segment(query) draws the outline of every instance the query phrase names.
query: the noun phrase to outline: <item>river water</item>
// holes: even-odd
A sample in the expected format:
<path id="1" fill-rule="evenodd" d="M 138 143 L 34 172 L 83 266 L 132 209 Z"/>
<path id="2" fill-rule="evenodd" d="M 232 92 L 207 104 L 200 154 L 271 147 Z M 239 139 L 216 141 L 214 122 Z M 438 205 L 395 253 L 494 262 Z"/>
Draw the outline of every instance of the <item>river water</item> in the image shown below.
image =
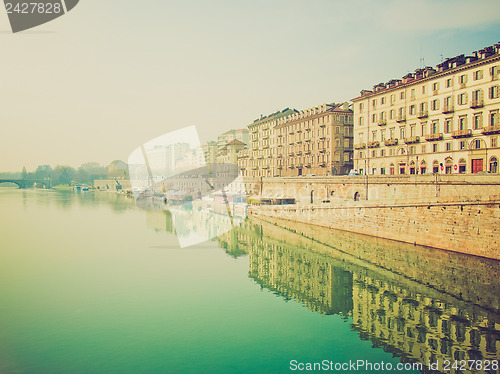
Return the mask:
<path id="1" fill-rule="evenodd" d="M 500 357 L 500 294 L 498 262 L 333 231 L 318 229 L 309 238 L 269 223 L 249 220 L 236 229 L 212 241 L 180 250 L 168 213 L 162 211 L 146 212 L 139 209 L 126 197 L 105 192 L 65 192 L 34 190 L 0 189 L 0 373 L 266 373 L 305 372 L 299 364 L 327 362 L 331 365 L 360 361 L 357 372 L 375 373 L 378 365 L 392 365 L 392 372 L 416 373 L 430 370 L 396 370 L 398 363 L 439 363 L 440 372 L 499 372 L 490 365 L 489 370 L 458 371 L 451 367 L 454 360 L 492 361 Z M 450 360 L 449 370 L 443 367 Z"/>

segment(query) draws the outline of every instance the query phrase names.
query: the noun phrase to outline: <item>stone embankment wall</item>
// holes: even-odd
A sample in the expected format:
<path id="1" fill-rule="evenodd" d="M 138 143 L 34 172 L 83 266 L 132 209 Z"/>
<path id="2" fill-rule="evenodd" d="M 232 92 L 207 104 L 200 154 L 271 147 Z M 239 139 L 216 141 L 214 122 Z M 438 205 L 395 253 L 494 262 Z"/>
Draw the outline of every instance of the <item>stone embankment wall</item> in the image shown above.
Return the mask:
<path id="1" fill-rule="evenodd" d="M 410 178 L 370 177 L 368 188 L 368 199 L 366 199 L 366 182 L 365 177 L 356 177 L 349 183 L 345 177 L 340 180 L 333 178 L 290 180 L 283 178 L 264 179 L 261 185 L 257 185 L 262 196 L 275 196 L 281 194 L 297 198 L 297 204 L 280 206 L 274 205 L 250 206 L 248 213 L 262 218 L 278 218 L 410 243 L 496 259 L 500 261 L 500 183 L 497 175 L 475 176 L 448 178 L 439 175 L 437 182 L 435 176 L 410 176 Z"/>

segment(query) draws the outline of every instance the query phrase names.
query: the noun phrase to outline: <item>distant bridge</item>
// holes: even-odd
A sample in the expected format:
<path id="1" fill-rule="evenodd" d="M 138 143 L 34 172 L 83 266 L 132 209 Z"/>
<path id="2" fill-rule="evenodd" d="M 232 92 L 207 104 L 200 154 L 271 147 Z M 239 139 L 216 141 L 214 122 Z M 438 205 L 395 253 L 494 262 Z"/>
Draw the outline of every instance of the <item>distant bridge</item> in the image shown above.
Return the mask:
<path id="1" fill-rule="evenodd" d="M 43 185 L 45 188 L 50 187 L 51 184 L 50 181 L 44 180 L 21 179 L 20 179 L 0 179 L 0 184 L 3 183 L 11 183 L 16 184 L 18 185 L 20 189 L 31 188 L 36 184 L 39 185 Z"/>

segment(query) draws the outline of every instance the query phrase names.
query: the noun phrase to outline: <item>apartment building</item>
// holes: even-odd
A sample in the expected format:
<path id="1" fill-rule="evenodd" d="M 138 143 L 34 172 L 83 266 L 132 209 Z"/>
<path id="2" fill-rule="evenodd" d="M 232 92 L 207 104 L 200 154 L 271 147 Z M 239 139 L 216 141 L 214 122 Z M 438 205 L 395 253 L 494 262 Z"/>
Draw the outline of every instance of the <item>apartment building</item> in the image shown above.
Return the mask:
<path id="1" fill-rule="evenodd" d="M 248 126 L 250 141 L 248 152 L 240 152 L 238 158 L 238 165 L 242 172 L 242 176 L 255 177 L 266 177 L 276 175 L 273 165 L 273 155 L 271 147 L 271 140 L 274 135 L 274 127 L 279 123 L 278 121 L 291 115 L 299 112 L 294 109 L 287 108 L 281 111 L 278 111 L 267 116 L 262 116 L 258 119 Z"/>
<path id="2" fill-rule="evenodd" d="M 347 174 L 353 166 L 352 144 L 353 134 L 353 112 L 347 103 L 337 104 L 323 104 L 323 105 L 298 112 L 279 120 L 275 127 L 271 141 L 271 166 L 272 174 L 278 176 L 290 176 L 313 175 L 322 176 Z"/>
<path id="3" fill-rule="evenodd" d="M 375 85 L 371 91 L 363 90 L 360 96 L 352 100 L 354 108 L 354 167 L 366 174 L 476 173 L 485 171 L 499 173 L 498 162 L 500 158 L 499 136 L 500 130 L 499 114 L 500 104 L 499 86 L 500 82 L 500 43 L 475 52 L 470 56 L 462 55 L 445 60 L 435 68 L 427 67 L 388 82 Z"/>

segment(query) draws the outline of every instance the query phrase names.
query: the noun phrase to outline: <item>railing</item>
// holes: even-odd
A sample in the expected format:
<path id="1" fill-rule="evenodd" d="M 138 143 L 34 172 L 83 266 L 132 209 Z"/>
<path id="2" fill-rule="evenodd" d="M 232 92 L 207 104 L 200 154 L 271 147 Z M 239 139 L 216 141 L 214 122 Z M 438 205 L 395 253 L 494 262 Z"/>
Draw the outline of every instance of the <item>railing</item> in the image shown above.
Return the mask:
<path id="1" fill-rule="evenodd" d="M 493 134 L 500 133 L 500 125 L 494 125 L 496 126 L 491 126 L 485 127 L 482 129 L 482 133 L 485 134 Z"/>
<path id="2" fill-rule="evenodd" d="M 428 116 L 428 111 L 426 110 L 422 110 L 424 111 L 419 111 L 418 115 L 416 116 L 419 118 L 427 118 Z"/>
<path id="3" fill-rule="evenodd" d="M 409 137 L 404 139 L 404 142 L 407 144 L 419 143 L 420 141 L 420 137 L 418 136 L 412 136 L 414 137 Z"/>
<path id="4" fill-rule="evenodd" d="M 397 145 L 398 143 L 398 139 L 388 139 L 384 141 L 384 143 L 386 146 L 390 146 Z"/>
<path id="5" fill-rule="evenodd" d="M 387 124 L 386 119 L 380 119 L 378 122 L 378 126 L 385 126 Z"/>
<path id="6" fill-rule="evenodd" d="M 454 138 L 459 138 L 468 137 L 472 136 L 472 130 L 470 129 L 466 129 L 464 130 L 459 130 L 453 131 L 451 132 L 451 136 Z"/>
<path id="7" fill-rule="evenodd" d="M 445 105 L 442 110 L 442 113 L 450 113 L 454 112 L 454 106 L 452 105 Z"/>
<path id="8" fill-rule="evenodd" d="M 358 143 L 360 144 L 355 144 L 354 147 L 356 149 L 362 149 L 366 148 L 366 143 Z"/>
<path id="9" fill-rule="evenodd" d="M 375 148 L 379 147 L 380 143 L 377 141 L 373 141 L 368 143 L 368 148 Z"/>
<path id="10" fill-rule="evenodd" d="M 428 141 L 434 141 L 441 140 L 443 137 L 443 133 L 436 133 L 434 134 L 426 134 L 425 136 L 425 140 Z"/>
<path id="11" fill-rule="evenodd" d="M 470 107 L 473 108 L 480 108 L 484 106 L 483 99 L 481 98 L 479 99 L 472 99 Z"/>
<path id="12" fill-rule="evenodd" d="M 396 117 L 396 121 L 398 122 L 402 122 L 406 121 L 406 116 L 404 115 L 400 115 Z"/>

